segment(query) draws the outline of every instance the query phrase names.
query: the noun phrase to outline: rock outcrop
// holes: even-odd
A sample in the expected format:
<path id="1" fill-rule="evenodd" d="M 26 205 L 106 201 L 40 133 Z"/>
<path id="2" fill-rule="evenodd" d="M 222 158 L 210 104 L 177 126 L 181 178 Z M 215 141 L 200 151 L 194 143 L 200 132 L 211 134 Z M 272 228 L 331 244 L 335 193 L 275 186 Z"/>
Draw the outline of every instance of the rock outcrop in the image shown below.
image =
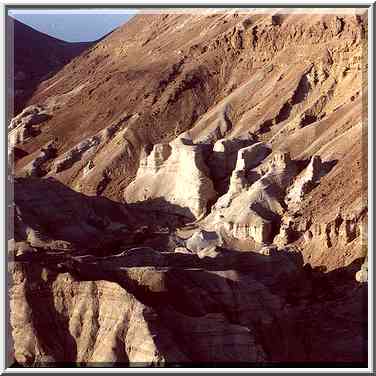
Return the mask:
<path id="1" fill-rule="evenodd" d="M 283 192 L 291 182 L 296 173 L 296 168 L 288 153 L 278 152 L 265 159 L 270 150 L 266 145 L 256 144 L 250 147 L 239 150 L 236 166 L 231 176 L 228 192 L 216 202 L 212 216 L 217 226 L 224 225 L 224 230 L 228 232 L 234 237 L 240 239 L 252 238 L 258 243 L 272 243 L 274 230 L 285 210 L 282 203 Z"/>
<path id="2" fill-rule="evenodd" d="M 100 137 L 95 136 L 91 138 L 86 140 L 85 140 L 77 145 L 62 156 L 54 162 L 55 173 L 59 173 L 65 170 L 70 167 L 76 162 L 81 159 L 82 155 L 89 150 L 97 146 L 101 141 Z"/>
<path id="3" fill-rule="evenodd" d="M 42 148 L 40 153 L 26 168 L 27 174 L 31 176 L 38 177 L 43 175 L 44 173 L 43 169 L 43 165 L 48 161 L 55 158 L 56 154 L 56 148 L 54 142 L 49 142 L 46 146 L 45 148 Z"/>
<path id="4" fill-rule="evenodd" d="M 207 160 L 207 164 L 210 170 L 211 175 L 213 178 L 216 187 L 220 192 L 225 193 L 228 183 L 228 179 L 235 167 L 237 159 L 238 151 L 243 148 L 253 144 L 255 141 L 253 137 L 248 135 L 244 137 L 231 138 L 227 139 L 220 139 L 214 143 L 212 152 Z"/>
<path id="5" fill-rule="evenodd" d="M 367 283 L 368 281 L 368 258 L 366 258 L 359 271 L 358 270 L 355 276 L 357 282 L 362 283 Z"/>
<path id="6" fill-rule="evenodd" d="M 135 179 L 125 190 L 124 196 L 127 203 L 133 203 L 146 202 L 147 205 L 159 210 L 184 216 L 190 219 L 197 219 L 207 212 L 210 203 L 215 199 L 216 195 L 212 182 L 208 174 L 208 170 L 203 157 L 203 151 L 200 145 L 193 145 L 185 144 L 183 140 L 178 140 L 168 145 L 154 145 L 152 151 L 145 159 L 141 161 L 139 170 Z"/>
<path id="7" fill-rule="evenodd" d="M 326 355 L 318 334 L 310 329 L 313 325 L 319 330 L 318 322 L 325 317 L 328 307 L 323 308 L 315 300 L 317 294 L 313 289 L 319 278 L 303 271 L 301 260 L 290 252 L 282 251 L 266 256 L 251 253 L 231 253 L 213 258 L 200 259 L 195 255 L 161 253 L 158 259 L 150 258 L 153 252 L 135 251 L 106 258 L 75 256 L 58 257 L 47 251 L 42 262 L 34 254 L 24 258 L 22 263 L 16 260 L 10 264 L 12 273 L 11 308 L 15 358 L 19 363 L 29 366 L 43 366 L 56 364 L 107 365 L 137 365 L 152 366 L 196 364 L 243 364 L 248 366 L 277 361 L 316 361 Z M 343 320 L 333 333 L 332 344 L 332 360 L 341 362 L 346 341 L 353 343 L 352 356 L 345 355 L 347 361 L 358 361 L 362 359 L 358 348 L 362 342 L 351 334 L 363 324 Z M 343 300 L 337 308 L 337 315 L 345 315 L 354 302 L 340 291 L 332 292 L 332 301 Z M 284 341 L 294 343 L 294 352 L 284 348 Z M 315 316 L 303 314 L 308 308 L 315 311 Z M 328 283 L 323 280 L 320 288 L 324 293 Z M 277 339 L 270 343 L 272 332 Z M 301 336 L 296 336 L 296 330 L 301 330 Z M 294 299 L 300 303 L 289 304 Z"/>
<path id="8" fill-rule="evenodd" d="M 26 108 L 18 115 L 12 119 L 9 125 L 9 145 L 10 149 L 14 148 L 17 145 L 23 144 L 27 140 L 37 135 L 39 130 L 33 127 L 48 120 L 51 116 L 48 110 L 40 106 L 33 105 Z"/>
<path id="9" fill-rule="evenodd" d="M 204 250 L 208 248 L 212 248 L 218 246 L 222 246 L 223 242 L 219 234 L 215 232 L 209 232 L 202 230 L 203 231 L 196 232 L 188 239 L 186 243 L 186 247 L 191 251 L 197 253 L 202 250 Z"/>
<path id="10" fill-rule="evenodd" d="M 318 183 L 320 178 L 323 174 L 323 169 L 321 159 L 319 156 L 312 156 L 308 166 L 299 176 L 296 181 L 290 189 L 286 196 L 286 201 L 287 199 L 289 205 L 293 205 L 297 203 L 301 202 L 305 194 L 309 192 Z"/>

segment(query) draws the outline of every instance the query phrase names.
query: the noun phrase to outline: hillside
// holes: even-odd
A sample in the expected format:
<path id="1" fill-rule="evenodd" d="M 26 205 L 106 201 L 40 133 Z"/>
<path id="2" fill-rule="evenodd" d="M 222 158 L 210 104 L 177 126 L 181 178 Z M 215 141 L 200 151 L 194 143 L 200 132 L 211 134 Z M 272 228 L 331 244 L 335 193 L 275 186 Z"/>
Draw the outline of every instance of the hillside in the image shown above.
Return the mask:
<path id="1" fill-rule="evenodd" d="M 13 238 L 9 244 L 13 255 L 12 274 L 16 281 L 11 294 L 15 356 L 18 363 L 39 364 L 53 362 L 166 365 L 173 364 L 263 364 L 267 363 L 362 364 L 366 363 L 367 227 L 367 14 L 270 13 L 265 14 L 233 12 L 140 14 L 91 47 L 39 84 L 22 112 L 9 125 L 10 170 L 14 176 Z M 49 334 L 59 321 L 58 341 Z M 16 302 L 24 307 L 22 315 L 16 316 Z M 46 292 L 41 298 L 36 292 L 39 288 Z"/>
<path id="2" fill-rule="evenodd" d="M 9 16 L 7 26 L 9 31 L 9 35 L 12 35 L 12 53 L 14 76 L 14 81 L 13 81 L 15 97 L 14 102 L 14 113 L 17 114 L 22 110 L 25 103 L 31 96 L 38 83 L 50 77 L 71 60 L 93 44 L 89 42 L 77 43 L 70 43 L 52 37 L 42 33 L 10 17 Z"/>

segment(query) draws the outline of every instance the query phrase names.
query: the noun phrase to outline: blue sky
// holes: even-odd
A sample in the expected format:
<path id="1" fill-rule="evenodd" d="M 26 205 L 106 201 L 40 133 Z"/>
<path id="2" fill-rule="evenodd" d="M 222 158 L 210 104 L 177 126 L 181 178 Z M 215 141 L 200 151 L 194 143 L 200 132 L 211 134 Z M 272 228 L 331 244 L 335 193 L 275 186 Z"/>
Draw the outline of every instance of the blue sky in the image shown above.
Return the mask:
<path id="1" fill-rule="evenodd" d="M 26 10 L 17 9 L 9 11 L 8 15 L 14 18 L 37 30 L 52 36 L 66 41 L 73 42 L 93 41 L 105 35 L 124 23 L 131 18 L 135 11 L 130 9 L 83 9 L 67 10 L 63 9 L 57 10 L 30 9 Z"/>

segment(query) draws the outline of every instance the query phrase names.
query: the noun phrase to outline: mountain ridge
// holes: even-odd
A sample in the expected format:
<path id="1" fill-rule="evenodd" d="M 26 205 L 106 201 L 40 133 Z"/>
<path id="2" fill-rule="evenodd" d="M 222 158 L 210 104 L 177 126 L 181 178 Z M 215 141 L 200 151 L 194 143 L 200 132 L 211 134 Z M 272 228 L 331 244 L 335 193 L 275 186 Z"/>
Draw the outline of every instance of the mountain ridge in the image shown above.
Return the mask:
<path id="1" fill-rule="evenodd" d="M 71 43 L 53 37 L 37 30 L 9 16 L 7 20 L 8 34 L 14 43 L 10 45 L 11 47 L 11 55 L 14 60 L 13 69 L 15 78 L 13 83 L 15 92 L 14 107 L 15 114 L 20 112 L 36 87 L 38 83 L 57 72 L 63 66 L 95 42 L 83 42 Z"/>
<path id="2" fill-rule="evenodd" d="M 278 12 L 268 14 L 221 12 L 210 14 L 139 14 L 61 68 L 56 74 L 40 83 L 25 107 L 9 124 L 9 172 L 14 175 L 15 195 L 11 213 L 15 233 L 9 244 L 13 283 L 11 294 L 15 359 L 21 363 L 39 365 L 66 362 L 163 365 L 178 364 L 213 364 L 244 361 L 250 364 L 295 363 L 366 363 L 367 293 L 367 118 L 367 15 L 354 14 L 303 14 Z M 57 341 L 48 334 L 59 325 Z M 22 314 L 17 314 L 17 303 L 24 307 Z M 46 305 L 48 315 L 38 308 Z M 38 288 L 46 292 L 39 298 Z"/>

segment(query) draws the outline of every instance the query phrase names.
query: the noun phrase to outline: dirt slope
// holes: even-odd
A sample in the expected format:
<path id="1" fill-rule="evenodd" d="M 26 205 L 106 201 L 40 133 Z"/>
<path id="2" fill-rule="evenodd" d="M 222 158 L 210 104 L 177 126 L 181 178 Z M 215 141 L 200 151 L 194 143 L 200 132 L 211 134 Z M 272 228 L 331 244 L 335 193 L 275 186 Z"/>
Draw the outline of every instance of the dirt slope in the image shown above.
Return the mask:
<path id="1" fill-rule="evenodd" d="M 9 31 L 8 35 L 12 36 L 10 43 L 12 50 L 14 77 L 14 89 L 15 93 L 14 108 L 15 115 L 21 111 L 25 103 L 30 97 L 39 82 L 50 77 L 66 64 L 94 43 L 70 43 L 52 37 L 38 31 L 8 16 L 7 26 Z"/>
<path id="2" fill-rule="evenodd" d="M 16 162 L 16 172 L 22 174 L 47 143 L 53 140 L 56 158 L 45 161 L 42 173 L 51 176 L 83 193 L 92 194 L 100 193 L 117 201 L 124 201 L 123 191 L 136 175 L 141 150 L 149 145 L 171 141 L 187 130 L 194 142 L 213 145 L 218 139 L 240 137 L 251 134 L 259 141 L 270 142 L 274 150 L 287 150 L 293 159 L 306 160 L 315 154 L 335 166 L 323 180 L 321 189 L 312 192 L 316 199 L 305 199 L 304 215 L 329 222 L 340 207 L 350 214 L 364 211 L 366 167 L 364 121 L 363 115 L 366 110 L 366 85 L 362 85 L 366 70 L 366 22 L 364 16 L 352 15 L 293 14 L 261 15 L 215 13 L 203 15 L 181 14 L 153 15 L 147 14 L 137 16 L 66 66 L 53 77 L 40 85 L 29 102 L 46 105 L 51 116 L 40 126 L 38 135 L 18 148 L 29 154 Z M 225 119 L 225 129 L 217 126 Z M 88 163 L 93 168 L 86 174 Z"/>
<path id="3" fill-rule="evenodd" d="M 367 16 L 348 12 L 332 14 L 281 12 L 262 14 L 231 11 L 196 14 L 140 14 L 88 49 L 38 86 L 25 110 L 9 124 L 10 172 L 15 175 L 14 234 L 10 248 L 15 261 L 12 271 L 15 285 L 11 300 L 24 306 L 23 315 L 13 314 L 13 333 L 18 363 L 73 362 L 145 363 L 149 364 L 233 362 L 243 358 L 249 365 L 272 362 L 361 363 L 366 361 L 367 225 Z M 43 301 L 51 312 L 47 325 L 31 318 Z M 56 343 L 44 328 L 54 326 L 59 320 L 63 323 Z M 109 300 L 121 303 L 114 312 L 106 309 Z M 39 288 L 47 292 L 42 301 L 36 295 Z M 237 347 L 230 355 L 225 346 Z M 81 302 L 76 311 L 73 301 Z M 104 348 L 97 339 L 104 338 Z"/>

